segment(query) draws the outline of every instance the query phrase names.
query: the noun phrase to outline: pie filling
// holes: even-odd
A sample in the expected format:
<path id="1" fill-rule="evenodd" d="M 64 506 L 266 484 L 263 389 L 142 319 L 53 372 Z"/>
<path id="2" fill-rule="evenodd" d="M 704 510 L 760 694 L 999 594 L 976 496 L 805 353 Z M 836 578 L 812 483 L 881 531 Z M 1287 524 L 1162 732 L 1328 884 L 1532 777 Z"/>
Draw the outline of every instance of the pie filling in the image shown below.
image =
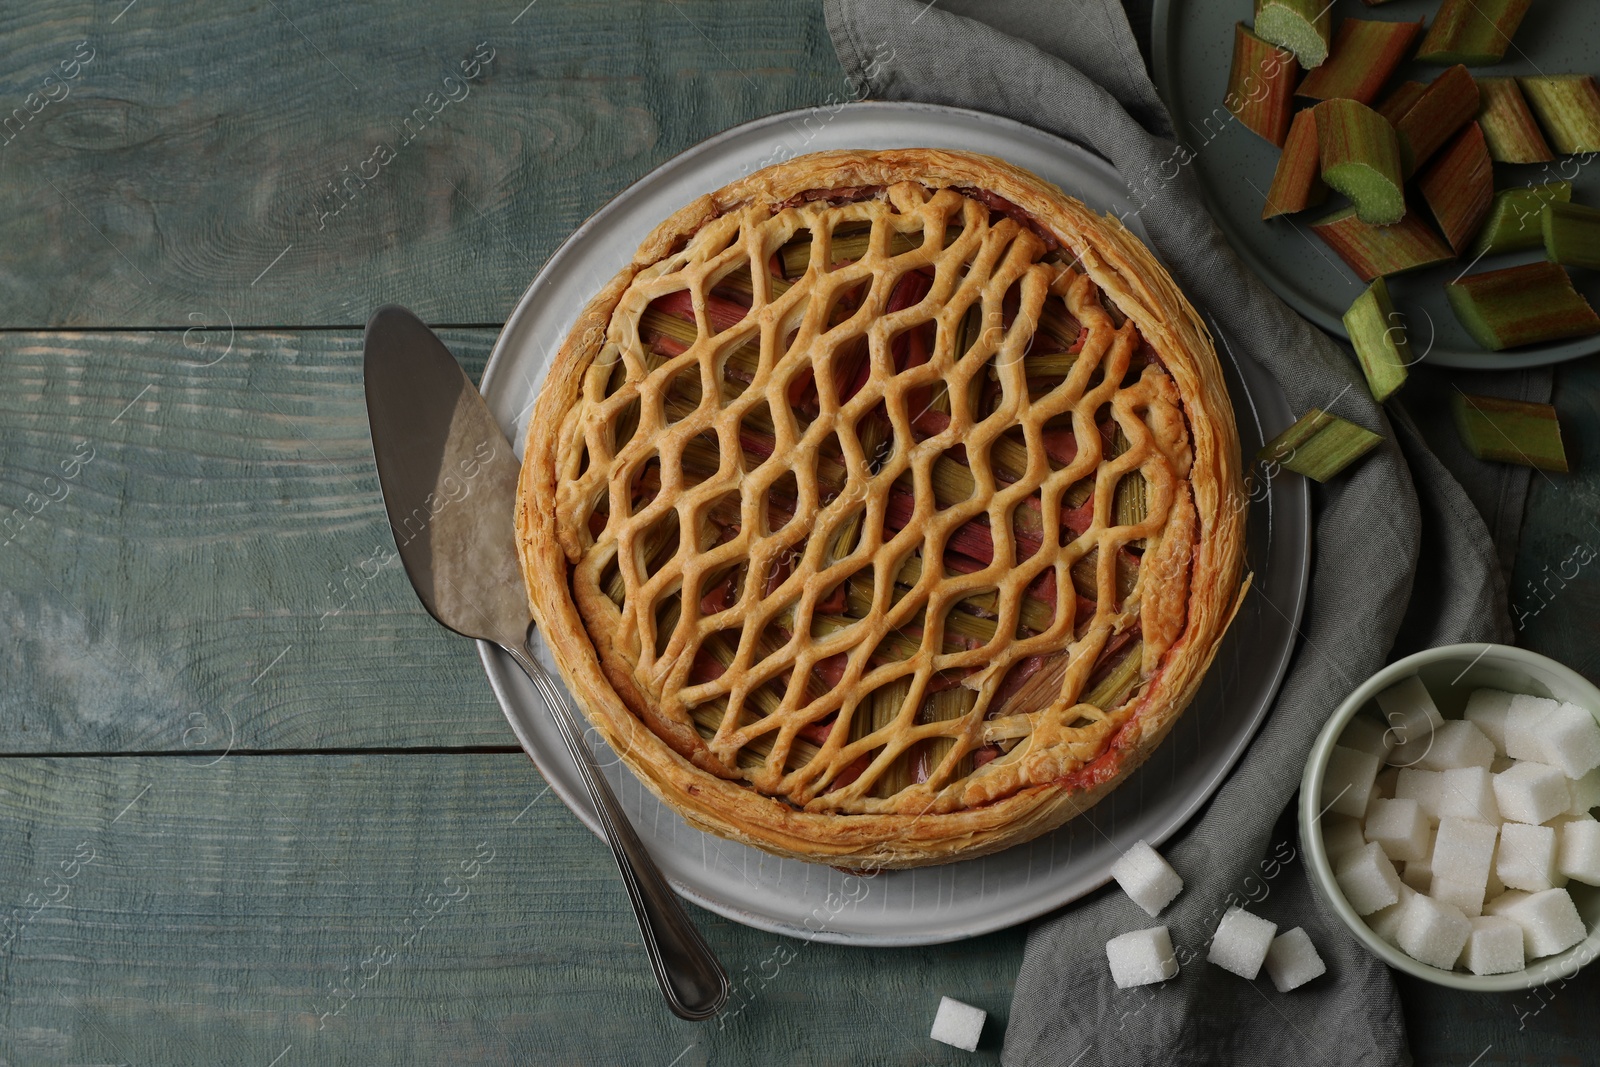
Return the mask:
<path id="1" fill-rule="evenodd" d="M 807 810 L 841 813 L 950 811 L 984 805 L 1033 782 L 1019 768 L 1042 743 L 1069 755 L 1051 766 L 1059 779 L 1104 757 L 1182 631 L 1195 529 L 1189 432 L 1177 390 L 1158 356 L 1048 230 L 993 192 L 901 185 L 813 192 L 767 210 L 751 207 L 714 218 L 627 288 L 582 386 L 589 417 L 569 419 L 562 525 L 574 598 L 611 674 L 626 673 L 645 701 L 633 711 L 678 752 L 705 769 Z"/>

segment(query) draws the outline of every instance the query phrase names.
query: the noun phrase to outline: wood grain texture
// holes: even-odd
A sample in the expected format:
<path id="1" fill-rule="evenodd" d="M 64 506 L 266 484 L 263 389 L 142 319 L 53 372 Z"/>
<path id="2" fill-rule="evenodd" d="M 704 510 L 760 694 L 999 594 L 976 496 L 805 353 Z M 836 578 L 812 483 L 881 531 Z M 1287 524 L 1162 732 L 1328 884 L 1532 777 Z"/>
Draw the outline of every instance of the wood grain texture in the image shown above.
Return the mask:
<path id="1" fill-rule="evenodd" d="M 973 1058 L 927 1038 L 940 995 L 951 995 L 997 1014 L 986 1044 L 997 1044 L 1022 946 L 1021 930 L 931 949 L 865 951 L 762 934 L 691 909 L 743 994 L 722 1025 L 680 1023 L 662 1005 L 608 851 L 569 815 L 520 755 L 231 756 L 214 764 L 178 757 L 0 759 L 0 974 L 0 1064 L 445 1064 L 874 1064 L 993 1063 L 993 1047 Z"/>
<path id="2" fill-rule="evenodd" d="M 733 3 L 710 0 L 547 0 L 463 5 L 317 4 L 302 0 L 211 4 L 201 0 L 123 5 L 70 1 L 8 5 L 1 12 L 0 117 L 22 109 L 0 140 L 0 327 L 191 326 L 190 314 L 243 324 L 362 325 L 378 303 L 404 302 L 429 322 L 500 323 L 549 253 L 588 215 L 649 169 L 714 133 L 758 116 L 839 98 L 848 92 L 814 0 Z"/>
<path id="3" fill-rule="evenodd" d="M 396 557 L 373 464 L 361 382 L 361 339 L 357 331 L 234 332 L 223 329 L 202 333 L 0 334 L 0 674 L 0 752 L 102 752 L 515 745 L 469 642 L 445 632 L 422 611 Z M 443 336 L 476 378 L 496 334 L 491 330 L 456 330 Z"/>

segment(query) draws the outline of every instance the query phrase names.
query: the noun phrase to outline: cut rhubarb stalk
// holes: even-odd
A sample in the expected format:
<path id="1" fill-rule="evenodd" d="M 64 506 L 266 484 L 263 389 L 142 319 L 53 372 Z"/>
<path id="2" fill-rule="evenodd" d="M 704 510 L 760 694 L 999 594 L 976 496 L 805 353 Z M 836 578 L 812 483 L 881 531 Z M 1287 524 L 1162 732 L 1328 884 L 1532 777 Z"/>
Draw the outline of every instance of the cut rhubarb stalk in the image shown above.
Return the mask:
<path id="1" fill-rule="evenodd" d="M 1240 22 L 1236 26 L 1234 54 L 1224 102 L 1226 107 L 1246 127 L 1277 146 L 1283 145 L 1292 117 L 1292 101 L 1298 66 L 1292 54 L 1258 37 Z"/>
<path id="2" fill-rule="evenodd" d="M 1497 350 L 1600 333 L 1600 318 L 1573 286 L 1565 269 L 1556 263 L 1542 262 L 1469 276 L 1446 285 L 1446 295 L 1459 320 L 1483 348 Z"/>
<path id="3" fill-rule="evenodd" d="M 1361 20 L 1346 18 L 1341 23 L 1327 61 L 1309 74 L 1296 91 L 1299 95 L 1321 100 L 1339 98 L 1352 99 L 1364 104 L 1370 104 L 1407 53 L 1423 25 L 1421 20 L 1415 23 Z"/>
<path id="4" fill-rule="evenodd" d="M 1319 482 L 1326 482 L 1376 446 L 1383 437 L 1338 417 L 1314 408 L 1292 426 L 1263 447 L 1256 456 L 1262 462 L 1273 463 Z"/>
<path id="5" fill-rule="evenodd" d="M 1422 62 L 1446 65 L 1459 63 L 1474 66 L 1495 64 L 1503 58 L 1512 38 L 1528 10 L 1532 0 L 1444 0 L 1418 51 L 1417 59 Z"/>
<path id="6" fill-rule="evenodd" d="M 1456 132 L 1473 119 L 1479 109 L 1480 97 L 1477 85 L 1465 66 L 1456 65 L 1441 73 L 1427 89 L 1423 95 L 1402 117 L 1396 126 L 1400 148 L 1403 174 L 1408 177 L 1425 164 Z"/>
<path id="7" fill-rule="evenodd" d="M 1521 464 L 1548 471 L 1567 472 L 1569 468 L 1562 441 L 1557 413 L 1553 405 L 1510 400 L 1496 397 L 1466 394 L 1458 390 L 1452 397 L 1453 414 L 1461 438 L 1475 457 L 1482 460 Z"/>
<path id="8" fill-rule="evenodd" d="M 1317 68 L 1327 59 L 1331 34 L 1331 4 L 1323 0 L 1255 0 L 1254 32 L 1264 40 L 1290 50 L 1305 69 Z"/>
<path id="9" fill-rule="evenodd" d="M 1419 181 L 1419 186 L 1447 241 L 1458 255 L 1464 251 L 1481 229 L 1493 200 L 1493 166 L 1483 134 L 1477 122 L 1468 125 L 1425 171 Z"/>
<path id="10" fill-rule="evenodd" d="M 1311 229 L 1335 250 L 1363 281 L 1422 268 L 1453 260 L 1455 255 L 1430 226 L 1414 214 L 1408 215 L 1395 225 L 1379 227 L 1366 224 L 1358 218 L 1354 208 L 1348 208 L 1311 224 Z"/>
<path id="11" fill-rule="evenodd" d="M 1600 91 L 1591 75 L 1520 76 L 1519 84 L 1557 151 L 1566 154 L 1600 152 Z"/>
<path id="12" fill-rule="evenodd" d="M 1375 109 L 1393 124 L 1397 125 L 1403 116 L 1421 97 L 1429 89 L 1426 84 L 1415 81 L 1405 81 L 1397 88 Z"/>
<path id="13" fill-rule="evenodd" d="M 1380 403 L 1386 401 L 1406 380 L 1408 367 L 1413 361 L 1403 317 L 1394 308 L 1384 279 L 1380 277 L 1359 297 L 1343 317 L 1343 322 L 1374 399 Z"/>
<path id="14" fill-rule="evenodd" d="M 1327 198 L 1327 187 L 1321 177 L 1317 127 L 1314 109 L 1307 108 L 1295 115 L 1284 145 L 1263 210 L 1262 219 L 1267 219 L 1304 210 L 1309 207 L 1319 205 Z"/>
<path id="15" fill-rule="evenodd" d="M 1491 156 L 1495 162 L 1512 163 L 1528 163 L 1549 162 L 1555 158 L 1537 124 L 1514 77 L 1478 78 L 1481 104 L 1478 119 L 1487 140 Z"/>
<path id="16" fill-rule="evenodd" d="M 1349 99 L 1332 99 L 1317 105 L 1315 109 L 1322 179 L 1330 186 L 1349 197 L 1362 221 L 1373 225 L 1386 226 L 1397 222 L 1405 215 L 1405 200 L 1402 187 L 1401 164 L 1396 132 L 1387 120 L 1367 106 Z"/>
<path id="17" fill-rule="evenodd" d="M 1547 203 L 1570 202 L 1572 187 L 1570 182 L 1560 181 L 1551 183 L 1504 190 L 1495 193 L 1489 215 L 1472 250 L 1474 260 L 1486 255 L 1539 247 L 1542 243 L 1542 210 Z"/>
<path id="18" fill-rule="evenodd" d="M 1548 258 L 1555 263 L 1592 269 L 1600 269 L 1600 212 L 1592 208 L 1566 203 L 1548 203 L 1543 207 L 1542 222 L 1542 234 Z"/>

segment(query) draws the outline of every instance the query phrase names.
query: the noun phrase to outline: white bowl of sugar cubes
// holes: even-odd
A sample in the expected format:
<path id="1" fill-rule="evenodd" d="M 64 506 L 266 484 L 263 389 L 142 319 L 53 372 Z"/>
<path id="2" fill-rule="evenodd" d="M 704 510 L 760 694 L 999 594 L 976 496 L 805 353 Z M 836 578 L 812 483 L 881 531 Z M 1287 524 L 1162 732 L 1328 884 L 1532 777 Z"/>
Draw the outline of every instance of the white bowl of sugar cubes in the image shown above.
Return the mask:
<path id="1" fill-rule="evenodd" d="M 1395 662 L 1362 685 L 1334 712 L 1316 741 L 1302 781 L 1299 821 L 1303 847 L 1317 894 L 1371 951 L 1391 966 L 1434 983 L 1467 990 L 1496 991 L 1530 988 L 1574 973 L 1600 953 L 1600 826 L 1591 810 L 1600 804 L 1600 690 L 1574 671 L 1542 655 L 1504 645 L 1466 644 L 1432 649 Z"/>

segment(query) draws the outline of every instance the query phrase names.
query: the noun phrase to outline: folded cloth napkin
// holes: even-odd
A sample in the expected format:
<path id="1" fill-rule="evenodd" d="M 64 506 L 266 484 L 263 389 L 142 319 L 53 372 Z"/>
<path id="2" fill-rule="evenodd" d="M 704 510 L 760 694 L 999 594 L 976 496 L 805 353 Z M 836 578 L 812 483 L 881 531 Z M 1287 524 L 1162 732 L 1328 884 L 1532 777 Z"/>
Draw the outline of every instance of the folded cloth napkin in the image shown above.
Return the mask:
<path id="1" fill-rule="evenodd" d="M 1002 1054 L 1010 1065 L 1211 1064 L 1395 1064 L 1409 1060 L 1398 998 L 1389 971 L 1315 904 L 1294 844 L 1292 819 L 1284 819 L 1314 737 L 1340 699 L 1401 651 L 1460 641 L 1510 638 L 1501 559 L 1473 497 L 1496 508 L 1495 526 L 1516 532 L 1527 487 L 1526 474 L 1465 460 L 1458 468 L 1486 481 L 1471 497 L 1434 454 L 1403 407 L 1374 404 L 1348 351 L 1295 315 L 1236 258 L 1206 211 L 1190 165 L 1151 194 L 1146 180 L 1174 158 L 1171 121 L 1148 79 L 1122 6 L 1103 0 L 824 0 L 829 30 L 845 71 L 860 94 L 974 108 L 1026 122 L 1085 145 L 1111 162 L 1134 190 L 1140 221 L 1179 283 L 1233 352 L 1252 358 L 1276 378 L 1296 412 L 1321 406 L 1383 435 L 1385 444 L 1331 484 L 1314 488 L 1315 532 L 1310 597 L 1290 671 L 1258 738 L 1203 813 L 1163 848 L 1187 886 L 1161 917 L 1186 963 L 1177 979 L 1160 986 L 1120 992 L 1110 980 L 1104 946 L 1110 936 L 1155 924 L 1119 891 L 1106 891 L 1037 923 L 1030 931 Z M 1286 929 L 1304 927 L 1328 965 L 1328 975 L 1286 996 L 1204 962 L 1207 944 L 1231 897 Z M 1540 400 L 1550 391 L 1547 373 L 1500 382 L 1496 389 Z"/>

